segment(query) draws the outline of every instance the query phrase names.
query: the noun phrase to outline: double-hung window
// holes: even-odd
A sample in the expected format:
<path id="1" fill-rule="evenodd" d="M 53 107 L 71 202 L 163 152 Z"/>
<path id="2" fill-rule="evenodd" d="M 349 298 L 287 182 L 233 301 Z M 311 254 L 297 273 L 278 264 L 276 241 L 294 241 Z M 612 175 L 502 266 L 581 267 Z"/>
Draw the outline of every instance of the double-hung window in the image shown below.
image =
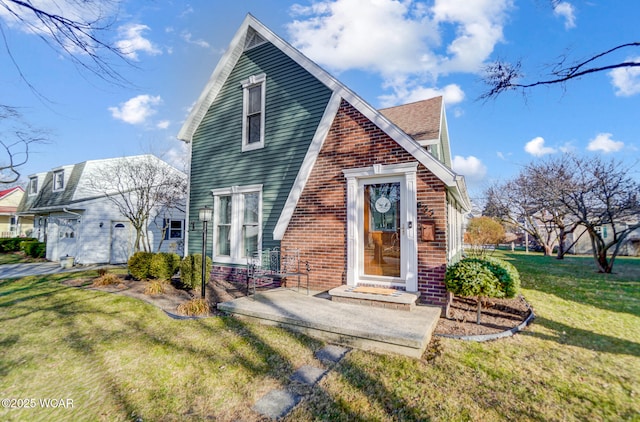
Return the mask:
<path id="1" fill-rule="evenodd" d="M 29 181 L 28 194 L 31 195 L 36 195 L 38 192 L 38 178 L 36 177 L 31 177 Z"/>
<path id="2" fill-rule="evenodd" d="M 58 170 L 53 173 L 53 190 L 55 191 L 59 191 L 64 189 L 64 170 Z"/>
<path id="3" fill-rule="evenodd" d="M 258 251 L 261 244 L 262 234 L 262 185 L 253 185 L 249 186 L 235 186 L 230 188 L 218 189 L 213 190 L 214 202 L 214 255 L 217 262 L 245 264 L 247 257 Z"/>
<path id="4" fill-rule="evenodd" d="M 183 239 L 184 235 L 183 236 L 184 230 L 184 220 L 174 219 L 165 219 L 165 240 L 178 240 Z"/>
<path id="5" fill-rule="evenodd" d="M 265 106 L 265 98 L 266 74 L 261 74 L 252 76 L 242 82 L 243 92 L 243 102 L 242 151 L 247 151 L 262 148 L 264 147 Z"/>

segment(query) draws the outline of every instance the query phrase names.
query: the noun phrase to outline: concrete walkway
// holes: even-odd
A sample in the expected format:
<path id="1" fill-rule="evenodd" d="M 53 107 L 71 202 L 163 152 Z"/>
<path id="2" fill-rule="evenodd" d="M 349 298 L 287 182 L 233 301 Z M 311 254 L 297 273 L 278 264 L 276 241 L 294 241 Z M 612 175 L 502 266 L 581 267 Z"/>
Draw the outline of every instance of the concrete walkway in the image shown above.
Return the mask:
<path id="1" fill-rule="evenodd" d="M 95 269 L 103 267 L 115 267 L 112 265 L 78 265 L 68 269 L 61 268 L 60 264 L 55 262 L 43 262 L 39 263 L 31 263 L 9 264 L 0 265 L 0 279 L 15 278 L 20 278 L 30 276 L 53 274 L 65 272 L 83 271 Z"/>
<path id="2" fill-rule="evenodd" d="M 240 317 L 289 328 L 329 342 L 371 351 L 396 353 L 418 358 L 422 356 L 430 340 L 442 310 L 434 306 L 418 306 L 410 312 L 397 310 L 377 308 L 355 304 L 341 303 L 329 300 L 325 294 L 307 295 L 283 288 L 279 288 L 249 297 L 245 297 L 218 304 L 218 309 Z"/>

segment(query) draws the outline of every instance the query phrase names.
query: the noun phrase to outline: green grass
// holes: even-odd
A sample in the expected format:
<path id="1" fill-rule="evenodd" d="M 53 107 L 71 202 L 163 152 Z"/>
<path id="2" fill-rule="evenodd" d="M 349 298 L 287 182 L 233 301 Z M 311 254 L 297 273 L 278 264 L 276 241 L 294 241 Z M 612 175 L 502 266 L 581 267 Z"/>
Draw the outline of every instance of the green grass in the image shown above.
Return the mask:
<path id="1" fill-rule="evenodd" d="M 40 262 L 46 262 L 45 258 L 34 258 L 27 256 L 22 252 L 13 252 L 11 253 L 0 253 L 0 265 L 7 264 L 29 263 Z"/>
<path id="2" fill-rule="evenodd" d="M 511 338 L 487 343 L 471 343 L 445 339 L 439 340 L 440 356 L 431 361 L 381 355 L 353 350 L 317 385 L 285 420 L 291 421 L 310 420 L 378 421 L 396 420 L 475 421 L 512 420 L 555 421 L 576 420 L 605 421 L 640 420 L 640 259 L 618 259 L 612 275 L 597 274 L 591 258 L 570 257 L 563 261 L 532 254 L 504 254 L 521 272 L 523 293 L 538 315 L 531 328 Z M 322 343 L 278 328 L 245 323 L 226 317 L 174 321 L 152 306 L 124 296 L 68 287 L 59 283 L 63 277 L 89 277 L 95 272 L 0 281 L 0 395 L 4 398 L 73 398 L 73 409 L 0 409 L 0 420 L 187 420 L 257 420 L 250 407 L 265 393 L 286 384 L 289 376 L 302 365 L 319 365 L 312 356 Z"/>

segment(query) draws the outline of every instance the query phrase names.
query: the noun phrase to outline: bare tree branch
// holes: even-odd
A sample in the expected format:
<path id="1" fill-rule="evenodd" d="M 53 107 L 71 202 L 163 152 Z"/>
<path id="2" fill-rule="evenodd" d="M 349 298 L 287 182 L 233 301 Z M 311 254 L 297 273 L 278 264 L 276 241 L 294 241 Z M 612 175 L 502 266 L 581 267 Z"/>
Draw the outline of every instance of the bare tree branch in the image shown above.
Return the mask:
<path id="1" fill-rule="evenodd" d="M 479 98 L 483 100 L 492 99 L 507 91 L 520 89 L 524 90 L 545 85 L 562 84 L 570 80 L 595 73 L 621 68 L 627 68 L 640 67 L 640 61 L 634 60 L 616 61 L 610 57 L 621 50 L 640 47 L 640 42 L 628 42 L 596 54 L 584 60 L 576 62 L 570 65 L 565 65 L 566 56 L 562 57 L 554 66 L 549 78 L 527 83 L 520 83 L 519 80 L 524 77 L 521 60 L 514 64 L 500 60 L 485 66 L 483 80 L 489 88 L 487 92 L 483 93 Z M 593 65 L 596 60 L 613 60 L 613 62 L 602 65 Z"/>

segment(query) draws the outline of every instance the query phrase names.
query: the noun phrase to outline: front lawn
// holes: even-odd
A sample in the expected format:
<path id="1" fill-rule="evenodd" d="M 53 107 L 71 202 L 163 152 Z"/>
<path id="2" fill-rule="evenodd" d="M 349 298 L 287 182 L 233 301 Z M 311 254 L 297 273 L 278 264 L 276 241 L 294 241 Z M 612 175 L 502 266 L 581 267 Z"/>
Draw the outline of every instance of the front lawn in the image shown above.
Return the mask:
<path id="1" fill-rule="evenodd" d="M 278 328 L 246 323 L 226 316 L 194 320 L 173 320 L 151 305 L 123 296 L 63 286 L 60 282 L 64 277 L 91 277 L 96 273 L 76 273 L 0 281 L 0 395 L 4 398 L 27 399 L 72 399 L 73 407 L 46 408 L 39 403 L 31 409 L 0 408 L 0 420 L 204 420 L 257 420 L 250 407 L 267 392 L 286 384 L 291 373 L 303 365 L 319 366 L 312 353 L 323 346 L 320 342 Z M 488 343 L 471 343 L 442 339 L 437 344 L 440 355 L 431 361 L 382 355 L 352 350 L 311 392 L 285 420 L 444 420 L 640 420 L 640 259 L 618 259 L 613 275 L 595 274 L 592 259 L 569 257 L 563 262 L 537 255 L 505 254 L 522 272 L 523 293 L 538 315 L 530 329 L 512 338 Z"/>

